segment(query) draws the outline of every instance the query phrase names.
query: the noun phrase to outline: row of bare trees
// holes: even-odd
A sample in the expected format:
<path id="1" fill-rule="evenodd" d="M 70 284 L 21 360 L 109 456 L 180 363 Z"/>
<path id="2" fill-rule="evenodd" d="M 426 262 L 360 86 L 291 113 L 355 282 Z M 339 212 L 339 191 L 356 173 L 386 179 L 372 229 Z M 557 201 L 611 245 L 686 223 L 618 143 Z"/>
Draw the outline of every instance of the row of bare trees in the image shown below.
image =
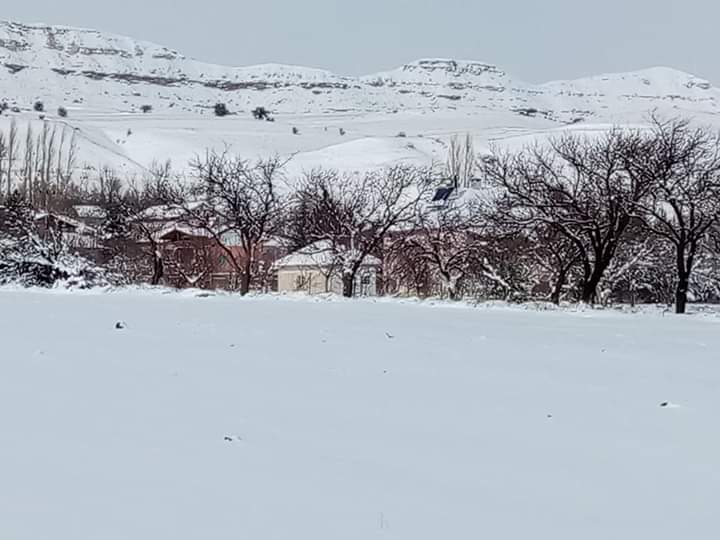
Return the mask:
<path id="1" fill-rule="evenodd" d="M 157 233 L 164 224 L 136 218 L 148 205 L 165 205 L 189 229 L 201 231 L 239 276 L 238 289 L 244 294 L 266 282 L 271 261 L 267 245 L 280 242 L 286 252 L 321 242 L 332 251 L 332 269 L 341 276 L 345 296 L 353 296 L 357 275 L 370 257 L 382 259 L 384 291 L 401 294 L 441 294 L 451 298 L 473 296 L 512 299 L 546 298 L 558 303 L 563 299 L 592 303 L 618 299 L 624 301 L 667 301 L 670 290 L 678 312 L 684 312 L 689 298 L 717 299 L 720 235 L 720 141 L 715 133 L 682 119 L 664 120 L 652 117 L 649 129 L 616 129 L 593 136 L 570 133 L 517 152 L 499 151 L 477 160 L 470 137 L 452 140 L 445 170 L 400 165 L 359 175 L 319 169 L 289 179 L 285 159 L 247 160 L 229 151 L 209 151 L 191 162 L 191 178 L 176 178 L 169 165 L 153 167 L 153 174 L 139 188 L 132 182 L 122 181 L 109 170 L 102 171 L 102 188 L 94 199 L 108 210 L 105 236 L 120 247 L 140 239 L 152 268 L 150 282 L 161 283 L 165 265 Z M 0 140 L 0 185 L 19 188 L 36 207 L 47 207 L 50 185 L 61 189 L 70 183 L 75 153 L 74 137 L 46 124 L 36 137 L 28 126 L 25 151 L 19 156 L 17 130 Z M 444 176 L 446 187 L 454 187 L 453 195 L 430 202 Z M 194 284 L 202 272 L 187 277 Z"/>
<path id="2" fill-rule="evenodd" d="M 68 125 L 43 121 L 37 134 L 29 122 L 23 136 L 13 118 L 6 133 L 0 130 L 0 191 L 7 199 L 15 191 L 22 193 L 29 202 L 39 207 L 45 208 L 49 206 L 54 198 L 62 198 L 72 185 L 74 172 L 77 165 L 77 131 Z"/>
<path id="3" fill-rule="evenodd" d="M 569 134 L 551 141 L 548 146 L 536 146 L 517 153 L 498 152 L 493 159 L 485 160 L 483 168 L 489 187 L 497 192 L 493 213 L 503 225 L 527 234 L 551 238 L 550 244 L 558 248 L 551 254 L 557 265 L 558 289 L 574 268 L 579 271 L 580 301 L 593 303 L 599 299 L 600 287 L 618 261 L 619 255 L 628 260 L 628 267 L 638 267 L 649 254 L 634 258 L 621 253 L 631 247 L 642 250 L 641 245 L 656 244 L 656 250 L 669 251 L 675 268 L 675 301 L 677 312 L 683 313 L 688 300 L 688 289 L 699 256 L 713 252 L 720 218 L 720 142 L 718 135 L 705 128 L 693 127 L 689 121 L 652 119 L 651 129 L 642 130 L 614 129 L 607 133 L 593 137 Z"/>

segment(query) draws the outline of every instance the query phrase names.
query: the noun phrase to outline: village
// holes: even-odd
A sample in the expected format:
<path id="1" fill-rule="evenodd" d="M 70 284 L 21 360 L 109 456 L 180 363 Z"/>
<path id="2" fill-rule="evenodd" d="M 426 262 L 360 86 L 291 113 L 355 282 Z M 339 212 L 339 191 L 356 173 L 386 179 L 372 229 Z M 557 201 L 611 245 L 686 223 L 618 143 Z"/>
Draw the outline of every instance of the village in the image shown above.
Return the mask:
<path id="1" fill-rule="evenodd" d="M 73 251 L 100 265 L 107 265 L 120 252 L 137 263 L 132 278 L 137 282 L 172 287 L 235 291 L 240 290 L 244 268 L 248 266 L 247 251 L 239 234 L 221 227 L 214 231 L 193 223 L 186 206 L 175 204 L 153 205 L 127 217 L 127 232 L 120 240 L 105 232 L 111 216 L 108 209 L 98 204 L 75 204 L 67 207 L 63 212 L 39 211 L 33 213 L 33 221 L 40 237 L 47 239 L 55 238 Z M 312 295 L 329 293 L 343 295 L 343 249 L 331 239 L 321 239 L 293 250 L 293 240 L 281 234 L 264 238 L 253 247 L 251 290 L 255 292 L 300 292 Z M 400 227 L 386 236 L 377 252 L 395 255 L 382 257 L 371 254 L 364 256 L 352 284 L 351 296 L 378 296 L 388 293 L 410 295 L 421 293 L 426 295 L 442 294 L 443 286 L 439 279 L 409 284 L 385 281 L 383 277 L 394 273 L 390 265 L 398 263 L 394 245 L 418 236 L 417 230 Z M 466 202 L 467 197 L 475 194 L 475 189 L 454 187 L 451 180 L 441 179 L 438 187 L 421 201 L 432 212 L 439 212 Z M 189 205 L 193 216 L 207 208 L 207 203 Z"/>

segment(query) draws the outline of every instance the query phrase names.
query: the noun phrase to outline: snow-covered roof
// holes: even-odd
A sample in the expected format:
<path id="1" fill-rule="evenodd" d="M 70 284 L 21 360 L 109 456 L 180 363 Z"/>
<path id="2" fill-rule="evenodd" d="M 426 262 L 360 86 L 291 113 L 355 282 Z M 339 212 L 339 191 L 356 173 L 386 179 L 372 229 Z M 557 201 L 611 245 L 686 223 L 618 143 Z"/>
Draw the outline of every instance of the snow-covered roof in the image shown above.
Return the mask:
<path id="1" fill-rule="evenodd" d="M 181 224 L 174 223 L 164 227 L 153 235 L 154 239 L 157 241 L 161 240 L 169 234 L 176 232 L 191 237 L 198 237 L 209 238 L 210 234 L 204 229 L 196 228 Z"/>
<path id="2" fill-rule="evenodd" d="M 178 219 L 182 214 L 183 210 L 180 206 L 174 205 L 157 205 L 146 208 L 136 215 L 136 219 L 141 221 L 145 220 L 154 221 Z"/>
<path id="3" fill-rule="evenodd" d="M 163 204 L 149 207 L 138 213 L 135 217 L 137 220 L 144 221 L 165 221 L 176 220 L 183 216 L 185 212 L 185 208 L 179 205 L 173 204 Z M 207 203 L 204 201 L 196 201 L 187 204 L 187 209 L 194 210 Z"/>
<path id="4" fill-rule="evenodd" d="M 47 218 L 51 218 L 59 222 L 65 223 L 67 225 L 74 228 L 77 233 L 84 234 L 94 234 L 96 230 L 82 222 L 67 216 L 55 213 L 44 211 L 36 211 L 33 217 L 35 221 L 38 221 Z"/>
<path id="5" fill-rule="evenodd" d="M 77 217 L 83 219 L 105 219 L 108 213 L 102 207 L 95 205 L 75 205 L 72 207 Z"/>
<path id="6" fill-rule="evenodd" d="M 333 243 L 327 240 L 320 240 L 288 255 L 275 262 L 274 266 L 277 268 L 302 267 L 309 268 L 325 268 L 331 266 L 340 264 L 341 257 L 338 253 L 337 248 Z M 377 266 L 381 264 L 380 259 L 371 255 L 367 255 L 363 262 L 363 266 Z"/>

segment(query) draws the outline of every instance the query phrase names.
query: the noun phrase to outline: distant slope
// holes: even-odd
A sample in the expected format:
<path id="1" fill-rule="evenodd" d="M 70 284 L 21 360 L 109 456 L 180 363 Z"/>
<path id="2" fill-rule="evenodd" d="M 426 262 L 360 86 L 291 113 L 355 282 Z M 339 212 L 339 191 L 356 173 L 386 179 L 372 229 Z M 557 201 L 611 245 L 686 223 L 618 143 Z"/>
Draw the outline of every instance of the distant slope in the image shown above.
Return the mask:
<path id="1" fill-rule="evenodd" d="M 7 100 L 24 107 L 33 98 L 103 110 L 133 111 L 146 102 L 162 109 L 197 110 L 218 101 L 226 101 L 236 110 L 246 110 L 258 104 L 286 113 L 323 113 L 410 110 L 503 110 L 519 113 L 538 112 L 558 121 L 570 121 L 604 114 L 611 107 L 633 110 L 674 103 L 705 112 L 716 112 L 720 93 L 707 82 L 682 72 L 660 68 L 633 73 L 535 85 L 521 84 L 495 65 L 479 62 L 435 59 L 413 62 L 393 71 L 358 78 L 341 76 L 317 69 L 272 64 L 239 68 L 233 68 L 197 62 L 163 46 L 90 30 L 0 22 L 0 63 L 4 68 L 0 77 Z"/>
<path id="2" fill-rule="evenodd" d="M 98 31 L 46 25 L 0 22 L 0 100 L 21 111 L 9 114 L 24 123 L 38 118 L 32 110 L 33 101 L 44 101 L 49 121 L 60 121 L 54 114 L 60 105 L 69 109 L 68 123 L 79 131 L 82 160 L 95 166 L 106 163 L 129 174 L 141 174 L 153 159 L 171 159 L 180 166 L 205 147 L 228 143 L 247 155 L 295 154 L 303 167 L 326 162 L 350 169 L 384 165 L 404 158 L 413 162 L 443 159 L 442 150 L 450 133 L 472 132 L 483 145 L 517 136 L 524 137 L 573 124 L 637 123 L 653 109 L 665 114 L 684 114 L 715 123 L 719 111 L 720 91 L 705 80 L 666 67 L 535 85 L 519 82 L 497 66 L 483 62 L 425 58 L 394 70 L 361 77 L 340 76 L 323 70 L 273 64 L 234 68 L 198 62 L 166 47 Z M 274 113 L 276 124 L 254 121 L 248 112 L 261 105 Z M 414 142 L 388 140 L 400 133 L 435 140 L 423 151 Z M 239 116 L 215 119 L 211 107 L 221 101 Z M 144 104 L 153 107 L 149 115 L 139 112 Z M 0 118 L 0 129 L 6 129 L 7 114 Z M 297 127 L 301 134 L 292 136 L 291 127 Z"/>

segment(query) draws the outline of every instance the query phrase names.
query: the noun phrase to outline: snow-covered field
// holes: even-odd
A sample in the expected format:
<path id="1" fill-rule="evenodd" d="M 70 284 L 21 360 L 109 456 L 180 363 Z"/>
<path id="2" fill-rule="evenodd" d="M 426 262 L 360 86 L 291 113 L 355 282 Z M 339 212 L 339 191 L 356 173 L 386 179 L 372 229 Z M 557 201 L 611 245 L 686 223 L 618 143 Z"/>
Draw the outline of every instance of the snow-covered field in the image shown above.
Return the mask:
<path id="1" fill-rule="evenodd" d="M 720 405 L 720 318 L 597 312 L 538 312 L 507 309 L 436 308 L 391 302 L 248 299 L 151 293 L 79 294 L 4 291 L 0 295 L 0 538 L 10 540 L 359 539 L 603 539 L 716 539 L 718 534 L 717 488 L 720 483 L 720 436 L 716 428 Z"/>

